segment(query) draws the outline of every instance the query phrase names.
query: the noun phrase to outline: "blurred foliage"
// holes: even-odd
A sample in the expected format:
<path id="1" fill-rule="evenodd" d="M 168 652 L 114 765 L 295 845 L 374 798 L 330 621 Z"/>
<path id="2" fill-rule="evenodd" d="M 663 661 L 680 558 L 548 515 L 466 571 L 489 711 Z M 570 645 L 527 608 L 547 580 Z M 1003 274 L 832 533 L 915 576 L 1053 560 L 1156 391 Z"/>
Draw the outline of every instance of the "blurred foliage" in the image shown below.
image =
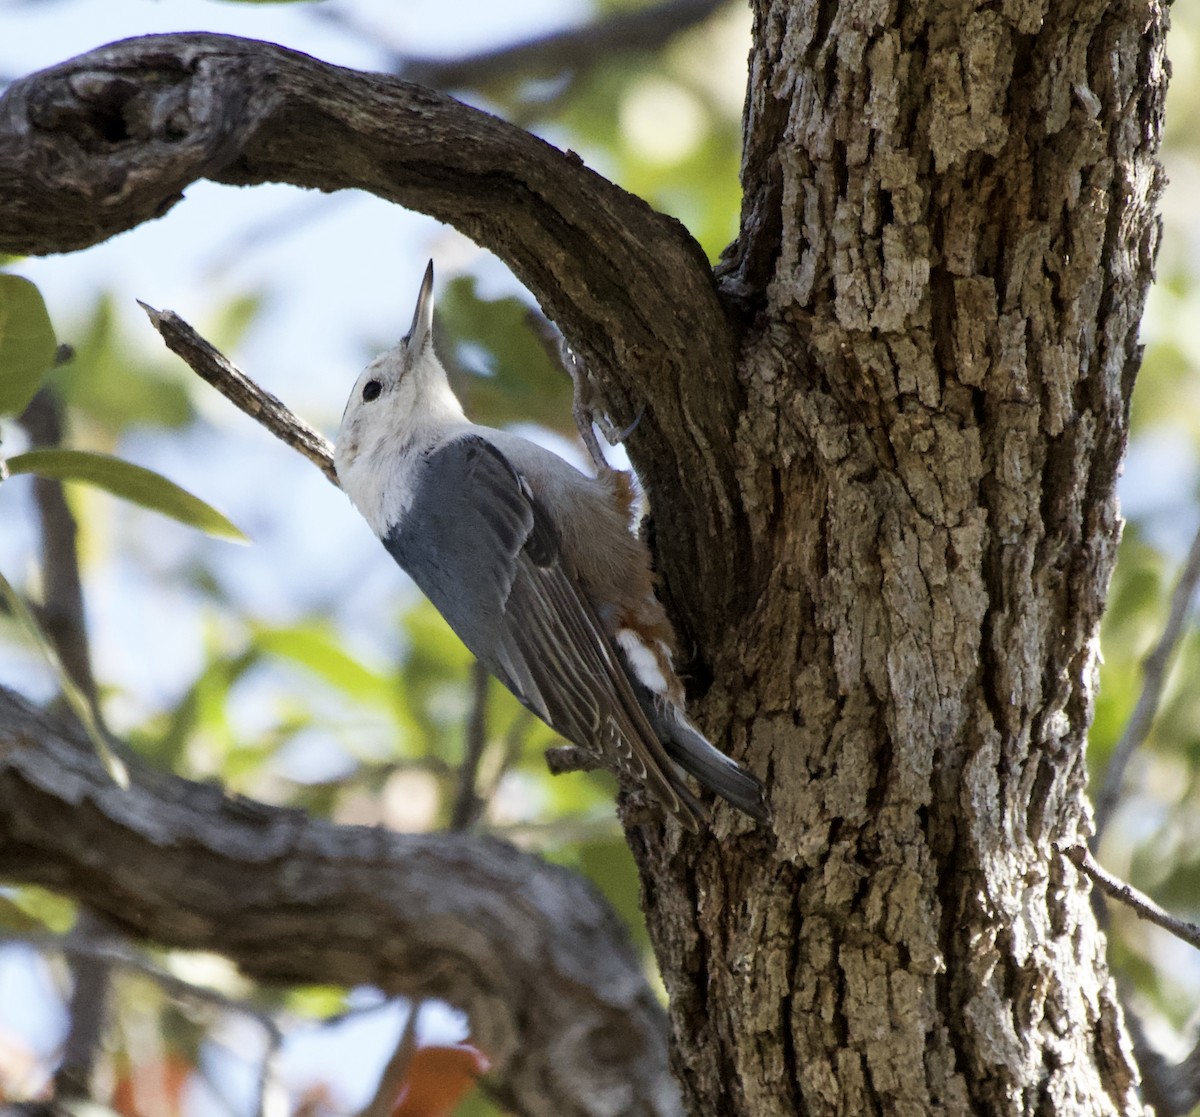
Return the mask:
<path id="1" fill-rule="evenodd" d="M 54 675 L 63 701 L 80 726 L 85 730 L 108 774 L 115 784 L 123 788 L 129 784 L 126 766 L 113 750 L 100 722 L 97 711 L 79 681 L 66 670 L 57 649 L 36 615 L 21 595 L 4 576 L 0 573 L 0 605 L 14 618 L 21 634 L 41 652 Z"/>
<path id="2" fill-rule="evenodd" d="M 1156 280 L 1143 324 L 1145 354 L 1131 408 L 1130 477 L 1126 524 L 1101 632 L 1100 683 L 1088 746 L 1092 784 L 1097 787 L 1142 690 L 1142 664 L 1162 633 L 1191 535 L 1200 529 L 1200 347 L 1195 323 L 1200 322 L 1200 222 L 1188 195 L 1200 178 L 1200 131 L 1194 126 L 1200 106 L 1200 8 L 1186 5 L 1174 7 L 1168 49 L 1173 61 L 1164 156 L 1172 183 L 1164 200 L 1164 228 Z M 1188 624 L 1170 666 L 1162 699 L 1148 738 L 1125 772 L 1123 797 L 1098 851 L 1099 861 L 1184 919 L 1200 921 L 1200 633 L 1194 601 Z M 1200 958 L 1115 903 L 1110 905 L 1110 964 L 1127 989 L 1136 991 L 1137 1008 L 1153 1025 L 1156 1017 L 1189 1045 L 1195 1042 L 1195 1024 L 1200 996 Z"/>
<path id="3" fill-rule="evenodd" d="M 0 927 L 9 932 L 32 933 L 36 931 L 49 931 L 53 933 L 65 933 L 74 922 L 76 913 L 74 904 L 55 893 L 33 885 L 0 890 Z"/>
<path id="4" fill-rule="evenodd" d="M 489 425 L 535 423 L 572 438 L 575 430 L 571 414 L 572 381 L 557 355 L 558 331 L 523 301 L 513 296 L 489 301 L 478 296 L 475 278 L 468 275 L 453 279 L 437 299 L 438 328 L 444 341 L 440 348 L 455 390 L 469 416 L 487 416 Z"/>
<path id="5" fill-rule="evenodd" d="M 730 8 L 708 26 L 680 35 L 659 58 L 598 67 L 579 82 L 578 96 L 571 98 L 555 122 L 566 129 L 582 154 L 627 189 L 684 223 L 714 263 L 736 234 L 740 200 L 741 108 L 742 86 L 732 96 L 714 85 L 713 75 L 726 69 L 713 64 L 721 51 L 740 48 L 745 53 L 749 14 Z"/>
<path id="6" fill-rule="evenodd" d="M 685 224 L 713 262 L 736 234 L 740 203 L 741 113 L 745 87 L 745 65 L 750 29 L 750 12 L 740 4 L 728 3 L 711 18 L 674 36 L 661 52 L 635 52 L 596 58 L 587 53 L 563 72 L 540 72 L 494 80 L 481 89 L 500 114 L 544 135 L 554 143 L 574 149 L 603 174 Z M 646 3 L 605 0 L 596 4 L 597 16 L 651 5 Z"/>
<path id="7" fill-rule="evenodd" d="M 158 428 L 181 429 L 195 418 L 185 377 L 177 362 L 165 355 L 150 362 L 138 357 L 139 349 L 119 333 L 110 295 L 101 293 L 90 320 L 72 340 L 75 358 L 56 371 L 50 381 L 70 409 L 76 422 L 85 422 L 101 446 L 110 445 L 132 426 L 147 425 Z"/>

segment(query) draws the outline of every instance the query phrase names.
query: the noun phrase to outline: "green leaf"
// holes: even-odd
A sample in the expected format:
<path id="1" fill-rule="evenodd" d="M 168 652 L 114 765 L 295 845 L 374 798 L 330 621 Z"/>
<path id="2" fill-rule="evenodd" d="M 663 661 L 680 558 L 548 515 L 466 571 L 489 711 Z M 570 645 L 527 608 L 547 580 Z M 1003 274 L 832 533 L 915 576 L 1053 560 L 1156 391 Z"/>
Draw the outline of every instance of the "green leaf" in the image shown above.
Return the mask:
<path id="1" fill-rule="evenodd" d="M 289 1012 L 303 1018 L 321 1021 L 336 1017 L 347 1009 L 347 992 L 344 988 L 332 986 L 305 986 L 290 989 L 285 993 L 284 1002 Z"/>
<path id="2" fill-rule="evenodd" d="M 34 450 L 8 459 L 9 473 L 16 474 L 29 473 L 58 480 L 87 484 L 220 538 L 238 542 L 248 542 L 247 537 L 223 515 L 202 500 L 155 472 L 111 456 L 91 452 L 72 450 Z"/>
<path id="3" fill-rule="evenodd" d="M 263 308 L 264 298 L 260 293 L 251 293 L 233 297 L 219 309 L 211 328 L 206 331 L 206 336 L 224 352 L 228 352 L 240 343 L 251 326 L 258 318 Z"/>
<path id="4" fill-rule="evenodd" d="M 233 653 L 223 643 L 208 647 L 208 662 L 175 708 L 166 714 L 164 725 L 136 734 L 135 739 L 142 754 L 159 765 L 177 770 L 188 767 L 188 745 L 203 737 L 209 754 L 225 759 L 235 744 L 228 716 L 230 691 L 261 659 L 256 649 Z"/>
<path id="5" fill-rule="evenodd" d="M 9 274 L 0 274 L 0 414 L 20 414 L 37 391 L 45 375 L 53 365 L 56 346 L 54 331 L 40 291 L 29 279 Z"/>
<path id="6" fill-rule="evenodd" d="M 462 1100 L 454 1111 L 454 1117 L 503 1117 L 507 1111 L 497 1107 L 480 1089 L 474 1089 Z"/>
<path id="7" fill-rule="evenodd" d="M 307 669 L 358 703 L 390 708 L 395 701 L 397 686 L 393 679 L 371 669 L 347 653 L 334 633 L 324 624 L 319 622 L 279 628 L 256 626 L 254 633 L 255 644 L 260 651 L 294 663 Z"/>

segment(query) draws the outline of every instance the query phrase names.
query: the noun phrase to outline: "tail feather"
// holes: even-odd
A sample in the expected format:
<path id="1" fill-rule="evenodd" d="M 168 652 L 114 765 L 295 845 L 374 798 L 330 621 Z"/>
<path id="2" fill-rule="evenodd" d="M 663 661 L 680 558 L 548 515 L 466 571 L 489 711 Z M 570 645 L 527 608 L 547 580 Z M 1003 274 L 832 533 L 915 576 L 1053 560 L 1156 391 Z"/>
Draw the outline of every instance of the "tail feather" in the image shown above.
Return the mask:
<path id="1" fill-rule="evenodd" d="M 663 684 L 660 690 L 649 681 L 647 669 L 637 654 L 654 655 L 637 637 L 637 633 L 623 629 L 614 642 L 640 706 L 670 760 L 696 779 L 702 787 L 760 823 L 767 824 L 772 819 L 762 783 L 754 775 L 711 744 L 690 721 L 682 707 L 672 698 L 670 685 L 662 681 L 668 673 L 678 690 L 682 690 L 670 669 L 670 659 L 658 667 L 656 681 Z M 707 814 L 688 789 L 678 771 L 673 769 L 664 773 L 693 818 L 703 822 Z M 630 639 L 620 638 L 627 631 Z"/>
<path id="2" fill-rule="evenodd" d="M 669 757 L 707 789 L 750 817 L 763 824 L 770 822 L 771 815 L 766 803 L 763 785 L 753 774 L 716 748 L 692 725 L 678 708 L 670 706 L 655 696 L 642 704 L 653 707 L 647 711 Z"/>
<path id="3" fill-rule="evenodd" d="M 681 719 L 670 719 L 676 723 L 671 727 L 674 731 L 665 737 L 663 742 L 669 756 L 705 787 L 739 810 L 763 824 L 769 823 L 771 816 L 765 801 L 764 789 L 757 777 L 728 757 L 710 743 L 692 726 Z"/>

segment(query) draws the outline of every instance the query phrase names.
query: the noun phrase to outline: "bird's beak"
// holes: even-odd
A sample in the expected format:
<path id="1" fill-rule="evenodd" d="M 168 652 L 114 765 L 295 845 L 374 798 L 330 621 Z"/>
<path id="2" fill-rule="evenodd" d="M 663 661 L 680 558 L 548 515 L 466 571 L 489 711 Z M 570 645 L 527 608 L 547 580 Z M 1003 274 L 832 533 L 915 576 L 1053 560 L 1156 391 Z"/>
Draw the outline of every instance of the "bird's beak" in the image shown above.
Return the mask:
<path id="1" fill-rule="evenodd" d="M 430 259 L 420 289 L 408 340 L 408 350 L 412 353 L 420 352 L 431 339 L 434 306 L 433 289 L 434 267 Z"/>

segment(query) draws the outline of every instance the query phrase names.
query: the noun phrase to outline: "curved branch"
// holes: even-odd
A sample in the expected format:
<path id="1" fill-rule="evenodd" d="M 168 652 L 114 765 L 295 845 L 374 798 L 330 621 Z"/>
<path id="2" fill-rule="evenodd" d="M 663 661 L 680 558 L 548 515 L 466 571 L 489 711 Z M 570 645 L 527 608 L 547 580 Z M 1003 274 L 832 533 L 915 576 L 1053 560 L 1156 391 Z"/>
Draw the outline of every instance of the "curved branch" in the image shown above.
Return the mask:
<path id="1" fill-rule="evenodd" d="M 474 1038 L 494 1062 L 498 1096 L 524 1115 L 678 1114 L 678 1099 L 667 1069 L 665 1020 L 616 916 L 584 879 L 497 840 L 468 835 L 404 835 L 313 820 L 298 811 L 274 808 L 130 763 L 132 782 L 125 792 L 111 782 L 87 744 L 12 693 L 0 687 L 0 876 L 56 889 L 89 905 L 127 932 L 178 947 L 220 952 L 261 981 L 373 984 L 390 993 L 445 999 L 469 1012 Z"/>
<path id="2" fill-rule="evenodd" d="M 588 169 L 578 157 L 452 98 L 392 77 L 343 69 L 272 44 L 212 34 L 146 36 L 109 45 L 14 83 L 0 100 L 0 251 L 42 254 L 85 247 L 165 213 L 179 201 L 186 186 L 200 178 L 235 184 L 282 182 L 323 190 L 359 188 L 448 222 L 507 261 L 606 389 L 606 412 L 622 427 L 644 407 L 645 417 L 629 447 L 650 492 L 671 492 L 672 500 L 655 507 L 659 538 L 669 538 L 667 577 L 687 584 L 688 626 L 718 641 L 714 609 L 705 610 L 694 587 L 738 587 L 741 550 L 736 490 L 713 464 L 733 439 L 740 405 L 733 336 L 703 252 L 682 225 Z"/>

